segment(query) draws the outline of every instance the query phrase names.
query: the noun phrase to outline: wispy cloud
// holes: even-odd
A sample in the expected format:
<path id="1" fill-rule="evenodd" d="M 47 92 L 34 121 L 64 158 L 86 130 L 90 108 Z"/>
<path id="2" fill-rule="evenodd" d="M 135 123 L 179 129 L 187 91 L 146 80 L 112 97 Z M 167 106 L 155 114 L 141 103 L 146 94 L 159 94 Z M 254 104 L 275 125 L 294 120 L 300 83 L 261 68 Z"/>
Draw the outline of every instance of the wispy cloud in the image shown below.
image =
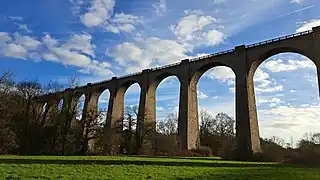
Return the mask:
<path id="1" fill-rule="evenodd" d="M 292 15 L 293 14 L 295 14 L 309 9 L 315 7 L 315 5 L 310 5 L 308 6 L 307 6 L 303 8 L 298 9 L 287 13 L 279 16 L 280 17 L 275 18 L 277 19 Z"/>

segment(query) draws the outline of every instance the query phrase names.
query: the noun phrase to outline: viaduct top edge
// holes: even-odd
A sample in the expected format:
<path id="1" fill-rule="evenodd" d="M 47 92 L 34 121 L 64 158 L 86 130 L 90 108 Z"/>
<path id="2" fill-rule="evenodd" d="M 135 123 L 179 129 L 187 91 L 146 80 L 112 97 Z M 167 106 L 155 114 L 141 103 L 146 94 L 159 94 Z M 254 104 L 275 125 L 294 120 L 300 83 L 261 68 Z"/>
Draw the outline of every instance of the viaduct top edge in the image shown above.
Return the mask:
<path id="1" fill-rule="evenodd" d="M 60 93 L 72 91 L 72 90 L 82 88 L 91 87 L 91 86 L 105 83 L 119 79 L 121 79 L 142 74 L 167 68 L 177 66 L 183 63 L 191 62 L 205 59 L 217 56 L 233 53 L 238 50 L 243 50 L 263 45 L 288 39 L 292 38 L 309 34 L 313 32 L 320 32 L 320 26 L 316 26 L 318 27 L 313 27 L 312 30 L 309 30 L 288 35 L 284 36 L 259 42 L 247 45 L 239 45 L 232 49 L 227 50 L 211 54 L 190 59 L 184 59 L 179 62 L 162 66 L 153 68 L 145 69 L 140 72 L 138 72 L 121 76 L 117 77 L 115 76 L 109 79 L 97 82 L 91 83 L 87 83 L 86 85 L 78 86 L 77 86 L 73 88 L 67 88 L 64 90 L 56 93 Z M 44 94 L 40 96 L 43 96 L 49 95 L 55 93 L 48 93 L 50 94 Z"/>

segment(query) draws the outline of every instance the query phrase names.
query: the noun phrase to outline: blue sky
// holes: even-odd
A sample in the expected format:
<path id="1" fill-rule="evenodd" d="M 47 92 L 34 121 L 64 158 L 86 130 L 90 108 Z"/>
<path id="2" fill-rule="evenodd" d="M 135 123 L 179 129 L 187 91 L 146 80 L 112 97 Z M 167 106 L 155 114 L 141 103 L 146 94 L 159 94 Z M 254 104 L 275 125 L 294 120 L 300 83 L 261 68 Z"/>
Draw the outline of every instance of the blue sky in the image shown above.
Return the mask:
<path id="1" fill-rule="evenodd" d="M 320 25 L 319 0 L 204 0 L 200 1 L 186 0 L 138 0 L 134 1 L 120 0 L 36 0 L 24 1 L 13 0 L 1 2 L 0 10 L 0 72 L 9 69 L 13 71 L 17 80 L 38 78 L 39 82 L 46 84 L 49 80 L 57 80 L 65 85 L 69 76 L 78 76 L 83 84 L 139 71 L 143 69 L 176 62 L 184 59 L 233 48 L 235 45 L 247 44 L 310 29 L 314 26 Z M 269 137 L 273 135 L 282 136 L 289 142 L 291 136 L 295 140 L 301 137 L 304 132 L 317 132 L 320 128 L 320 108 L 315 67 L 311 61 L 300 55 L 289 53 L 274 56 L 265 61 L 258 69 L 255 75 L 255 86 L 261 137 Z M 199 107 L 207 110 L 214 115 L 219 112 L 225 112 L 234 117 L 234 74 L 229 68 L 217 67 L 206 72 L 199 81 L 198 88 Z M 178 103 L 179 85 L 176 78 L 172 76 L 161 83 L 157 92 L 157 119 L 163 119 L 168 111 L 176 111 Z M 137 105 L 140 90 L 138 85 L 133 85 L 128 90 L 125 96 L 125 105 Z M 108 102 L 107 91 L 101 98 L 99 106 L 102 107 Z"/>

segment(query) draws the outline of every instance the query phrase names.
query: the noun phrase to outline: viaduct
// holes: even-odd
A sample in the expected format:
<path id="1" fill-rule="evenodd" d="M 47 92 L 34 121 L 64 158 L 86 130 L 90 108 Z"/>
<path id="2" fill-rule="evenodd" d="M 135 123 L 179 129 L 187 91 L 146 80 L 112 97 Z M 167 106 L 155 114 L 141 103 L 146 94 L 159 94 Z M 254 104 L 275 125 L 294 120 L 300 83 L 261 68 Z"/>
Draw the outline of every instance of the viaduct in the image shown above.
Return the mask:
<path id="1" fill-rule="evenodd" d="M 124 114 L 124 95 L 127 89 L 134 83 L 138 83 L 141 89 L 139 104 L 137 130 L 137 142 L 141 142 L 141 135 L 148 130 L 148 127 L 155 128 L 155 126 L 147 126 L 146 123 L 155 124 L 156 112 L 156 91 L 157 87 L 162 80 L 169 76 L 176 76 L 180 82 L 180 89 L 178 123 L 178 144 L 181 149 L 192 149 L 197 147 L 198 143 L 198 115 L 197 92 L 197 83 L 202 74 L 211 68 L 218 66 L 225 66 L 231 68 L 236 76 L 235 88 L 236 102 L 236 151 L 239 156 L 248 157 L 255 153 L 261 152 L 259 131 L 254 90 L 253 77 L 256 70 L 261 63 L 268 58 L 279 53 L 290 52 L 298 53 L 307 57 L 314 62 L 317 68 L 318 80 L 320 79 L 320 25 L 311 30 L 265 41 L 249 45 L 245 45 L 237 46 L 233 49 L 192 59 L 186 59 L 174 64 L 144 70 L 140 72 L 94 83 L 88 83 L 87 85 L 65 90 L 61 92 L 48 94 L 38 97 L 35 101 L 40 104 L 48 103 L 55 107 L 62 98 L 64 101 L 61 113 L 69 112 L 70 104 L 75 101 L 84 93 L 86 97 L 83 110 L 83 114 L 90 111 L 97 112 L 98 99 L 100 95 L 104 90 L 108 89 L 110 93 L 109 104 L 108 104 L 106 136 L 107 139 L 115 135 L 107 132 L 113 127 L 121 127 L 122 121 Z"/>

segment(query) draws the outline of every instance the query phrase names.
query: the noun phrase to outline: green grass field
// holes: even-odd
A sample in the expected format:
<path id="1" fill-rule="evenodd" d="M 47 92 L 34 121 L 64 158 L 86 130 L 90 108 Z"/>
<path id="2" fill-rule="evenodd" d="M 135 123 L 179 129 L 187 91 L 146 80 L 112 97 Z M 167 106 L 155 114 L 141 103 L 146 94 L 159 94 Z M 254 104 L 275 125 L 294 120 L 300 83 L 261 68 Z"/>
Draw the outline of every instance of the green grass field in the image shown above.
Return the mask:
<path id="1" fill-rule="evenodd" d="M 320 169 L 306 168 L 300 168 L 296 166 L 291 166 L 271 163 L 240 162 L 219 160 L 212 158 L 185 158 L 155 157 L 151 158 L 143 157 L 129 157 L 85 156 L 71 156 L 67 157 L 55 156 L 0 156 L 0 178 L 3 179 L 90 179 L 125 179 L 132 180 L 136 179 L 140 180 L 149 179 L 228 179 L 236 180 L 243 179 L 255 179 L 264 180 L 277 179 L 281 180 L 286 179 L 320 180 Z"/>

